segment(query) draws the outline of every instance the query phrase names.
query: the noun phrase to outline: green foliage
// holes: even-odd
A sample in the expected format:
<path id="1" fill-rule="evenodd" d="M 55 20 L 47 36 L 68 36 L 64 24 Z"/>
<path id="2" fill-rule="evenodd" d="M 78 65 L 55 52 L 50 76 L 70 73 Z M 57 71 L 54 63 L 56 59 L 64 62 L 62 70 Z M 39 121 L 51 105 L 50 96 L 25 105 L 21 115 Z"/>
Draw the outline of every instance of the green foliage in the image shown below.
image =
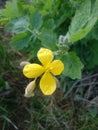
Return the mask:
<path id="1" fill-rule="evenodd" d="M 83 67 L 83 65 L 80 60 L 78 56 L 75 56 L 77 55 L 73 52 L 68 52 L 70 53 L 65 54 L 62 59 L 63 62 L 64 60 L 64 65 L 65 67 L 64 72 L 63 72 L 65 76 L 68 76 L 73 79 L 77 79 L 75 78 L 80 79 L 81 77 L 81 70 Z"/>
<path id="2" fill-rule="evenodd" d="M 15 47 L 16 49 L 20 49 L 19 50 L 24 48 L 28 46 L 28 44 L 31 39 L 30 34 L 26 33 L 21 33 L 23 34 L 19 34 L 12 37 L 11 41 L 11 45 Z"/>
<path id="3" fill-rule="evenodd" d="M 9 19 L 12 18 L 18 17 L 22 14 L 21 13 L 18 6 L 17 0 L 12 0 L 12 2 L 6 2 L 6 8 L 4 9 L 2 9 L 1 13 L 4 15 L 2 16 Z"/>
<path id="4" fill-rule="evenodd" d="M 39 37 L 40 41 L 41 39 L 41 44 L 45 47 L 51 49 L 51 47 L 54 51 L 56 49 L 57 39 L 56 35 L 55 34 L 52 30 L 43 29 Z"/>
<path id="5" fill-rule="evenodd" d="M 20 17 L 20 18 L 12 20 L 10 27 L 9 25 L 9 29 L 10 29 L 12 33 L 18 34 L 23 33 L 27 31 L 29 26 L 29 22 L 25 19 L 27 18 Z"/>
<path id="6" fill-rule="evenodd" d="M 37 29 L 36 30 L 40 29 L 43 23 L 43 19 L 42 16 L 39 11 L 35 12 L 31 17 L 30 24 L 31 22 L 33 29 Z"/>
<path id="7" fill-rule="evenodd" d="M 96 28 L 92 28 L 96 25 L 98 17 L 97 18 L 98 12 L 98 0 L 90 1 L 92 0 L 74 1 L 76 0 L 69 1 L 65 1 L 63 0 L 62 2 L 58 0 L 50 1 L 51 0 L 43 1 L 45 0 L 37 1 L 29 1 L 27 2 L 23 0 L 23 1 L 18 0 L 14 0 L 11 2 L 6 2 L 6 7 L 0 11 L 1 13 L 1 23 L 5 24 L 7 29 L 13 34 L 14 34 L 11 39 L 11 45 L 17 49 L 22 50 L 28 47 L 28 51 L 36 56 L 37 49 L 41 47 L 45 47 L 50 49 L 58 53 L 58 58 L 61 58 L 64 63 L 65 67 L 65 69 L 63 73 L 64 75 L 73 79 L 77 79 L 81 78 L 81 74 L 83 67 L 87 67 L 91 59 L 86 61 L 84 59 L 80 59 L 79 58 L 80 54 L 78 53 L 78 49 L 76 44 L 74 44 L 74 50 L 73 48 L 73 44 L 70 43 L 79 43 L 79 40 L 81 40 L 81 47 L 83 43 L 81 39 L 86 38 L 86 43 L 87 45 L 92 36 L 96 40 L 95 43 L 97 43 L 98 38 L 97 40 Z M 96 49 L 97 45 L 90 45 L 93 46 L 93 51 L 89 45 L 88 50 L 86 49 L 89 53 L 91 52 L 94 56 L 93 63 L 92 67 L 93 67 L 98 64 L 96 60 L 97 53 L 95 47 Z M 66 34 L 65 39 L 61 46 L 59 46 L 58 37 L 63 34 Z M 91 33 L 91 37 L 87 39 L 89 32 Z M 83 58 L 86 58 L 86 52 L 84 52 Z M 63 46 L 68 46 L 66 47 L 70 49 L 65 49 Z M 63 54 L 64 48 L 65 52 Z M 81 60 L 84 62 L 82 64 Z M 90 32 L 95 32 L 95 35 L 94 33 Z"/>
<path id="8" fill-rule="evenodd" d="M 91 7 L 91 0 L 85 0 L 81 5 L 79 9 L 76 11 L 75 15 L 72 19 L 71 24 L 69 28 L 68 34 L 67 34 L 70 41 L 74 43 L 75 42 L 83 38 L 88 34 L 95 24 L 98 18 L 97 15 L 98 17 L 98 9 L 97 11 L 98 5 L 98 1 L 96 0 L 93 7 Z"/>
<path id="9" fill-rule="evenodd" d="M 87 1 L 83 2 L 79 9 L 77 9 L 75 15 L 72 19 L 71 26 L 70 24 L 69 32 L 71 36 L 73 35 L 79 30 L 85 26 L 90 16 L 91 8 L 91 1 L 89 0 L 85 0 Z"/>

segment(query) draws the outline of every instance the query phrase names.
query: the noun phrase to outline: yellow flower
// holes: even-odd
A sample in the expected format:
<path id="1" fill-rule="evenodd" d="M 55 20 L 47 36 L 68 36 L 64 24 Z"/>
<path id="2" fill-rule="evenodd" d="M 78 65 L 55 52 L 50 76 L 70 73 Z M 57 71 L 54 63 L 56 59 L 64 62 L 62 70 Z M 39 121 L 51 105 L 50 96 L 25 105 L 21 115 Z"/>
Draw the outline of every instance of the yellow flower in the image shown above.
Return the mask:
<path id="1" fill-rule="evenodd" d="M 28 78 L 35 78 L 35 79 L 39 77 L 40 75 L 41 77 L 39 84 L 40 88 L 44 95 L 50 95 L 55 91 L 56 87 L 56 80 L 54 76 L 59 75 L 61 74 L 64 69 L 64 65 L 61 60 L 55 60 L 53 61 L 54 56 L 52 51 L 48 49 L 44 48 L 42 48 L 38 51 L 37 56 L 42 65 L 36 64 L 36 63 L 24 65 L 26 66 L 23 69 L 23 74 Z"/>

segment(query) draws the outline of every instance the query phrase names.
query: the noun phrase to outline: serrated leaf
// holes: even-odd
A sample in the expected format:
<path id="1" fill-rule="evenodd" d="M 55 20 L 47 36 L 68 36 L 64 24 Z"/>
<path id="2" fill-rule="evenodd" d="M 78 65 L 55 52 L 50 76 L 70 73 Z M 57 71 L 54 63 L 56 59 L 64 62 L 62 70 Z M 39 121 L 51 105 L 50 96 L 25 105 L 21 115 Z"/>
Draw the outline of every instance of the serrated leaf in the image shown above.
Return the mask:
<path id="1" fill-rule="evenodd" d="M 80 79 L 81 77 L 81 71 L 83 67 L 83 65 L 78 56 L 73 52 L 70 52 L 66 54 L 62 57 L 62 60 L 64 64 L 64 68 L 65 68 L 63 72 L 64 75 L 69 77 L 73 79 Z"/>
<path id="2" fill-rule="evenodd" d="M 55 50 L 56 49 L 57 39 L 56 34 L 51 30 L 43 29 L 40 36 L 39 37 L 41 41 L 41 44 L 45 47 Z"/>
<path id="3" fill-rule="evenodd" d="M 31 36 L 29 34 L 25 33 L 21 34 L 19 34 L 12 37 L 11 41 L 11 45 L 17 49 L 20 50 L 26 47 L 28 47 L 28 43 L 30 42 L 31 38 Z"/>
<path id="4" fill-rule="evenodd" d="M 17 0 L 13 0 L 9 2 L 6 2 L 6 8 L 1 10 L 2 17 L 3 16 L 7 18 L 12 18 L 19 17 L 21 15 L 20 11 L 18 7 L 18 3 Z"/>
<path id="5" fill-rule="evenodd" d="M 43 19 L 42 16 L 38 10 L 36 13 L 35 11 L 35 15 L 34 13 L 31 19 L 31 22 L 33 29 L 40 29 L 40 27 L 41 27 L 43 23 Z"/>
<path id="6" fill-rule="evenodd" d="M 21 17 L 12 21 L 11 32 L 17 34 L 26 32 L 28 28 L 29 24 L 29 23 L 26 18 Z"/>

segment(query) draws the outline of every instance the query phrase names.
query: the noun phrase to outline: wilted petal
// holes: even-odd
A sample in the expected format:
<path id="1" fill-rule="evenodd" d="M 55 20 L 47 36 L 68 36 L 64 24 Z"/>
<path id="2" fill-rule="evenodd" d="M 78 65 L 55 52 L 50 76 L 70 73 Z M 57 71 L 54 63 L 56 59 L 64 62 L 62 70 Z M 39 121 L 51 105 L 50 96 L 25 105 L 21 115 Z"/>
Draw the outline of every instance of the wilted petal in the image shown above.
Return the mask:
<path id="1" fill-rule="evenodd" d="M 34 96 L 34 92 L 33 92 L 36 86 L 36 80 L 35 80 L 31 82 L 27 85 L 27 86 L 25 90 L 25 95 L 23 96 L 28 97 Z"/>
<path id="2" fill-rule="evenodd" d="M 44 71 L 44 69 L 41 65 L 37 64 L 30 64 L 26 65 L 23 69 L 23 74 L 28 78 L 36 78 L 40 76 Z"/>
<path id="3" fill-rule="evenodd" d="M 42 91 L 44 95 L 50 95 L 55 91 L 56 87 L 56 82 L 54 77 L 48 72 L 46 73 L 45 73 L 42 77 L 40 81 L 40 88 Z"/>
<path id="4" fill-rule="evenodd" d="M 64 69 L 64 65 L 62 61 L 60 60 L 55 60 L 51 63 L 50 64 L 50 71 L 55 75 L 60 75 Z"/>
<path id="5" fill-rule="evenodd" d="M 45 66 L 52 61 L 54 56 L 52 51 L 48 49 L 44 48 L 42 48 L 38 51 L 37 56 L 38 58 L 41 63 Z"/>

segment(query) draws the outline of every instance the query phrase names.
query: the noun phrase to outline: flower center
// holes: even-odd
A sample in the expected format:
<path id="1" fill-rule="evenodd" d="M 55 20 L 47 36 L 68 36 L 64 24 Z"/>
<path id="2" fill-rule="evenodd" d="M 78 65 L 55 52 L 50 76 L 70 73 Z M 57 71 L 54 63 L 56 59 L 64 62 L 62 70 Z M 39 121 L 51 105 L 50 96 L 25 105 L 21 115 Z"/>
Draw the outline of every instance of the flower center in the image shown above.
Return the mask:
<path id="1" fill-rule="evenodd" d="M 52 70 L 52 66 L 51 68 L 49 63 L 46 67 L 45 65 L 45 72 L 50 72 Z"/>

